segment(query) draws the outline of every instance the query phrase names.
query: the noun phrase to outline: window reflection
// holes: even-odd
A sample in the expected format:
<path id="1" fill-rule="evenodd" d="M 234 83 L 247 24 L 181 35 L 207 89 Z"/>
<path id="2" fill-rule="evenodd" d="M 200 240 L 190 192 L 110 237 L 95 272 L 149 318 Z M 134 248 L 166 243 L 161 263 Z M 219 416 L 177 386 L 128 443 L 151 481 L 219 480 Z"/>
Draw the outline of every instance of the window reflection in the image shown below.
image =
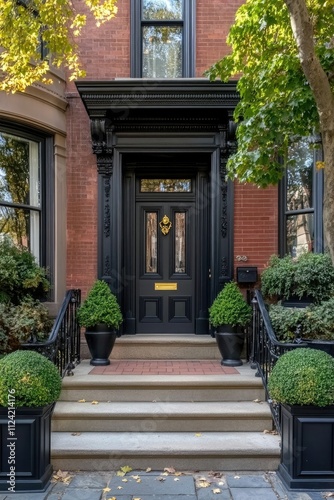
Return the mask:
<path id="1" fill-rule="evenodd" d="M 26 246 L 32 252 L 39 262 L 40 230 L 41 188 L 39 158 L 39 143 L 5 133 L 0 133 L 0 235 L 8 235 L 15 244 Z"/>
<path id="2" fill-rule="evenodd" d="M 313 207 L 313 171 L 314 155 L 313 151 L 309 149 L 309 144 L 307 140 L 303 140 L 290 147 L 289 152 L 290 159 L 294 160 L 294 164 L 290 166 L 287 171 L 287 210 L 289 211 Z"/>
<path id="3" fill-rule="evenodd" d="M 142 0 L 143 4 L 142 13 L 142 20 L 182 20 L 182 0 Z"/>
<path id="4" fill-rule="evenodd" d="M 186 273 L 186 213 L 175 213 L 175 273 Z"/>
<path id="5" fill-rule="evenodd" d="M 182 27 L 158 26 L 143 26 L 143 77 L 150 78 L 178 78 L 182 77 Z"/>
<path id="6" fill-rule="evenodd" d="M 293 257 L 297 257 L 301 254 L 307 252 L 313 251 L 314 233 L 313 213 L 303 213 L 305 214 L 292 215 L 287 217 L 287 250 Z"/>
<path id="7" fill-rule="evenodd" d="M 156 212 L 146 212 L 146 254 L 146 262 L 145 269 L 146 273 L 157 273 L 157 256 L 158 242 L 157 238 L 158 234 L 158 220 Z"/>
<path id="8" fill-rule="evenodd" d="M 191 179 L 141 179 L 140 188 L 140 192 L 191 192 Z"/>

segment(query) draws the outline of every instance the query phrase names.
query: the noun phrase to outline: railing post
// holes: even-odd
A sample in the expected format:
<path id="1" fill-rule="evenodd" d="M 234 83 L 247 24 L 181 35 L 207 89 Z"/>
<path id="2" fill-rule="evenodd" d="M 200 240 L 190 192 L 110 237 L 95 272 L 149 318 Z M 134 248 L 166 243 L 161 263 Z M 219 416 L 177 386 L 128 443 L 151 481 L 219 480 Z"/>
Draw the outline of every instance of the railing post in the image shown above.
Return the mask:
<path id="1" fill-rule="evenodd" d="M 253 313 L 252 322 L 252 344 L 251 348 L 250 365 L 252 369 L 256 369 L 257 368 L 257 364 L 255 360 L 255 354 L 256 354 L 255 350 L 255 346 L 257 325 L 257 310 L 258 302 L 256 296 L 254 296 L 251 302 L 252 306 Z"/>

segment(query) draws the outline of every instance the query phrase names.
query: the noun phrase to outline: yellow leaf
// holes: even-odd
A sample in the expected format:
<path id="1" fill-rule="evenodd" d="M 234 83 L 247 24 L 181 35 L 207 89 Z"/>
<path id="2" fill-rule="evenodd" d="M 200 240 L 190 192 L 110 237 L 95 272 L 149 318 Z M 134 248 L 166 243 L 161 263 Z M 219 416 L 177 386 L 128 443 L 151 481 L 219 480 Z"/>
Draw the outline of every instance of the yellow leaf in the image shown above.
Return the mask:
<path id="1" fill-rule="evenodd" d="M 196 433 L 195 435 L 196 437 L 200 437 L 203 435 L 200 433 Z"/>
<path id="2" fill-rule="evenodd" d="M 137 479 L 136 481 L 137 483 L 141 483 L 142 482 L 141 479 Z"/>
<path id="3" fill-rule="evenodd" d="M 198 482 L 197 485 L 198 488 L 206 488 L 210 486 L 211 484 L 210 482 L 201 480 L 201 481 Z"/>
<path id="4" fill-rule="evenodd" d="M 322 161 L 316 161 L 316 169 L 319 170 L 324 169 L 325 167 L 325 163 Z M 331 494 L 333 497 L 334 495 L 333 493 L 333 495 Z"/>
<path id="5" fill-rule="evenodd" d="M 175 472 L 175 476 L 181 476 L 182 474 L 182 472 Z"/>
<path id="6" fill-rule="evenodd" d="M 91 405 L 92 403 L 92 405 L 96 405 L 100 403 L 97 401 L 92 401 Z"/>
<path id="7" fill-rule="evenodd" d="M 108 487 L 107 487 L 103 489 L 103 492 L 108 492 L 112 490 Z"/>
<path id="8" fill-rule="evenodd" d="M 152 471 L 152 469 L 151 468 L 147 468 L 146 471 L 146 473 L 148 473 Z"/>
<path id="9" fill-rule="evenodd" d="M 170 474 L 168 472 L 164 472 L 160 475 L 164 476 L 168 476 Z"/>
<path id="10" fill-rule="evenodd" d="M 132 475 L 131 477 L 136 480 L 140 479 L 140 476 L 138 475 Z"/>
<path id="11" fill-rule="evenodd" d="M 116 475 L 121 477 L 126 475 L 126 473 L 127 473 L 133 470 L 132 469 L 130 466 L 124 466 L 122 467 L 121 467 L 119 471 L 117 471 Z"/>
<path id="12" fill-rule="evenodd" d="M 122 478 L 122 482 L 128 482 L 128 480 L 124 478 L 123 480 Z"/>
<path id="13" fill-rule="evenodd" d="M 106 500 L 117 500 L 116 497 L 112 496 L 114 497 L 110 497 Z"/>
<path id="14" fill-rule="evenodd" d="M 217 488 L 216 488 L 211 491 L 215 494 L 217 494 L 221 493 L 221 489 Z"/>
<path id="15" fill-rule="evenodd" d="M 84 399 L 82 399 L 77 401 L 80 403 L 83 403 L 87 401 Z"/>
<path id="16" fill-rule="evenodd" d="M 133 500 L 141 500 L 141 498 L 139 497 L 134 497 Z"/>

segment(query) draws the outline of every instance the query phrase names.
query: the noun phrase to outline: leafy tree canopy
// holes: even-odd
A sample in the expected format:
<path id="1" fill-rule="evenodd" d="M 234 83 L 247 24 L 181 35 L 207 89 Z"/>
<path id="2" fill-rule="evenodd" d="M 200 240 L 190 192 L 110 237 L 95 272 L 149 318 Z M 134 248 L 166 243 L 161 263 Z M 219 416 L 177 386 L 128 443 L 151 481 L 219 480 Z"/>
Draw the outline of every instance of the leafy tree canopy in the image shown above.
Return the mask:
<path id="1" fill-rule="evenodd" d="M 0 45 L 2 49 L 0 56 L 0 69 L 3 73 L 4 77 L 0 83 L 0 90 L 15 92 L 24 90 L 35 81 L 41 81 L 45 83 L 51 83 L 47 77 L 50 61 L 54 67 L 66 66 L 69 71 L 71 80 L 86 75 L 79 62 L 77 46 L 75 40 L 80 34 L 83 27 L 86 23 L 86 16 L 85 11 L 90 11 L 95 18 L 97 26 L 114 17 L 117 11 L 116 0 L 85 0 L 81 2 L 82 8 L 80 12 L 75 10 L 71 0 L 0 0 Z M 40 57 L 44 46 L 48 54 L 45 58 Z"/>
<path id="2" fill-rule="evenodd" d="M 275 183 L 283 176 L 285 169 L 293 159 L 288 157 L 288 146 L 300 138 L 324 131 L 324 124 L 321 124 L 321 112 L 311 84 L 304 74 L 303 57 L 303 50 L 298 43 L 298 33 L 293 32 L 291 23 L 289 1 L 279 0 L 248 0 L 239 9 L 227 40 L 232 48 L 232 53 L 216 63 L 207 72 L 211 80 L 219 78 L 225 81 L 240 76 L 238 87 L 241 99 L 235 111 L 235 120 L 239 123 L 237 131 L 238 151 L 229 159 L 228 166 L 230 178 L 236 177 L 242 182 L 253 182 L 262 188 Z M 334 0 L 304 0 L 296 3 L 306 5 L 313 33 L 314 53 L 326 75 L 332 92 L 334 88 Z"/>

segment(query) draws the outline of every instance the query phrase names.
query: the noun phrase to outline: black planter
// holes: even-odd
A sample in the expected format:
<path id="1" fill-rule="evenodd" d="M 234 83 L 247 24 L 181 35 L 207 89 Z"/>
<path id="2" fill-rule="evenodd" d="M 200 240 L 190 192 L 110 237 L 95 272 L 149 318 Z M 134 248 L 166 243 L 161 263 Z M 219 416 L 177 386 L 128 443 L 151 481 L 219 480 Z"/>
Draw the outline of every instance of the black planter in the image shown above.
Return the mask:
<path id="1" fill-rule="evenodd" d="M 96 366 L 102 366 L 109 365 L 110 363 L 109 357 L 113 347 L 117 336 L 115 329 L 111 328 L 104 324 L 99 324 L 94 327 L 90 327 L 89 329 L 86 329 L 85 336 L 90 353 L 92 357 L 90 364 Z"/>
<path id="2" fill-rule="evenodd" d="M 307 489 L 334 490 L 334 405 L 322 408 L 311 406 L 297 406 L 281 405 L 281 430 L 282 438 L 281 461 L 277 472 L 287 487 L 291 489 Z"/>
<path id="3" fill-rule="evenodd" d="M 37 408 L 30 408 L 24 407 L 15 409 L 15 427 L 9 424 L 14 416 L 14 412 L 5 407 L 0 407 L 0 430 L 1 440 L 0 463 L 0 491 L 9 493 L 14 492 L 36 492 L 45 491 L 49 483 L 53 469 L 50 461 L 51 417 L 55 405 L 54 403 L 45 407 Z"/>
<path id="4" fill-rule="evenodd" d="M 231 366 L 233 367 L 242 365 L 241 356 L 243 348 L 244 342 L 244 333 L 239 331 L 239 327 L 234 327 L 230 325 L 220 325 L 217 329 L 215 336 L 218 346 L 220 352 L 222 356 L 221 364 L 225 366 Z"/>

